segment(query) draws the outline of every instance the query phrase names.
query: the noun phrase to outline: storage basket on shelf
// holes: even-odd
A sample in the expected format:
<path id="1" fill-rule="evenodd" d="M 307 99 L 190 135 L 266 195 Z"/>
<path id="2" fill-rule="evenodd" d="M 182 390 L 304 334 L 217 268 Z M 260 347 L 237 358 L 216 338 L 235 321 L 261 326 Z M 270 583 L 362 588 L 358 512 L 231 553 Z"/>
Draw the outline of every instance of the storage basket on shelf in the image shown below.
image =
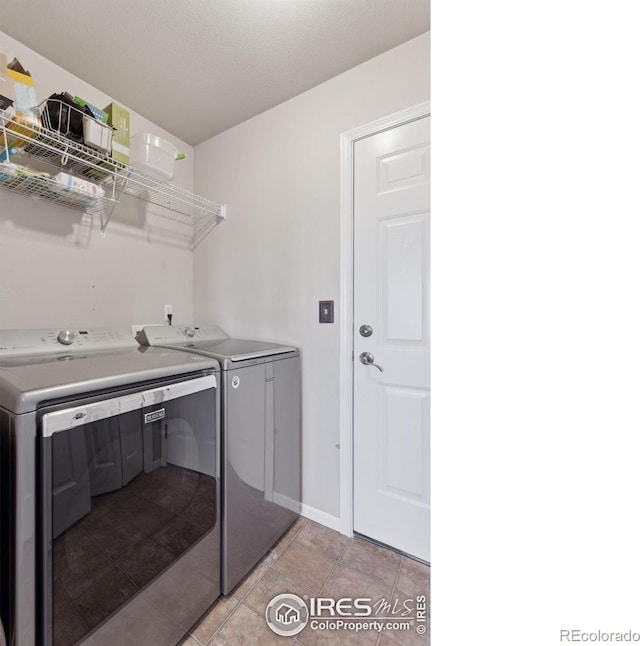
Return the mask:
<path id="1" fill-rule="evenodd" d="M 110 154 L 112 142 L 112 128 L 94 117 L 92 112 L 88 106 L 82 106 L 75 102 L 69 93 L 52 94 L 41 106 L 44 127 L 56 133 L 61 136 L 95 149 Z"/>

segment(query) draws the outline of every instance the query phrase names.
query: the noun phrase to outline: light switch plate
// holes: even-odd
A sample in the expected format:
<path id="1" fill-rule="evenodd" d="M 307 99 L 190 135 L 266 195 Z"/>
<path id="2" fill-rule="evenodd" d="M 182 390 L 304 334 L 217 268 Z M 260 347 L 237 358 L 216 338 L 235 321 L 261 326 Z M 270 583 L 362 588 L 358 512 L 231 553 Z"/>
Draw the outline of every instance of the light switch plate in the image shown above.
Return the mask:
<path id="1" fill-rule="evenodd" d="M 319 323 L 334 323 L 334 301 L 330 300 L 331 301 L 319 301 Z"/>

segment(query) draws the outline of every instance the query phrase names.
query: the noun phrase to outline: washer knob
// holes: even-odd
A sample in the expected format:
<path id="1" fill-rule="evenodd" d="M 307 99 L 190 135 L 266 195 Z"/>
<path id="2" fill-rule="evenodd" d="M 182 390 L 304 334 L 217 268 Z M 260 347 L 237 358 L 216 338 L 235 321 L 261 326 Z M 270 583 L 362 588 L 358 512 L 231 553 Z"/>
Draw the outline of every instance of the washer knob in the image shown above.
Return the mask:
<path id="1" fill-rule="evenodd" d="M 186 336 L 191 337 L 195 336 L 195 330 L 192 328 L 187 328 L 185 331 Z"/>
<path id="2" fill-rule="evenodd" d="M 76 335 L 70 330 L 62 330 L 58 335 L 57 339 L 60 344 L 66 345 L 70 345 L 74 342 Z"/>

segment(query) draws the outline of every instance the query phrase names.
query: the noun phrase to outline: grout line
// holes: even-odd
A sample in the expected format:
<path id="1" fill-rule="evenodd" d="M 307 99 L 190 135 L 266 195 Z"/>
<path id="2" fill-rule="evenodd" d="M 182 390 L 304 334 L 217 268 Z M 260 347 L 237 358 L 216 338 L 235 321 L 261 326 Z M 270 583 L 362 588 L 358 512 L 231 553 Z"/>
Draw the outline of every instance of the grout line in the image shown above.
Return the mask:
<path id="1" fill-rule="evenodd" d="M 321 595 L 325 589 L 327 584 L 331 578 L 334 572 L 341 560 L 348 546 L 353 539 L 349 538 L 345 543 L 340 554 L 327 578 L 324 583 L 320 593 Z"/>
<path id="2" fill-rule="evenodd" d="M 397 589 L 397 585 L 399 578 L 400 573 L 404 560 L 405 556 L 401 554 L 401 559 L 392 587 L 391 595 L 391 599 L 395 599 L 393 598 L 396 597 Z M 382 630 L 379 634 L 376 644 L 376 646 L 379 646 L 382 636 Z"/>
<path id="3" fill-rule="evenodd" d="M 195 640 L 197 644 L 201 644 L 203 646 L 206 642 L 201 642 L 195 635 L 192 631 L 192 629 L 195 630 L 200 626 L 219 603 L 222 599 L 223 600 L 227 598 L 221 594 L 202 614 L 197 622 L 192 625 L 189 629 L 188 634 L 190 636 Z M 207 638 L 207 643 L 209 641 Z"/>
<path id="4" fill-rule="evenodd" d="M 233 596 L 238 600 L 237 604 L 211 636 L 209 640 L 203 646 L 211 646 L 216 635 L 226 624 L 229 620 L 236 612 L 241 605 L 246 607 L 252 612 L 260 616 L 259 613 L 244 601 L 269 570 L 272 569 L 283 576 L 289 576 L 281 573 L 273 567 L 277 561 L 291 545 L 293 541 L 303 528 L 307 525 L 307 519 L 301 516 L 299 517 L 304 520 L 299 525 L 298 529 L 292 534 L 290 539 L 282 551 L 274 561 L 273 564 L 268 565 L 260 576 L 251 586 L 241 598 L 235 596 L 234 592 L 229 596 Z M 272 548 L 255 567 L 260 567 L 267 556 L 273 552 Z M 349 541 L 348 540 L 341 553 L 341 557 L 345 549 Z M 337 562 L 331 570 L 335 569 Z M 303 646 L 303 642 L 298 642 Z"/>
<path id="5" fill-rule="evenodd" d="M 275 559 L 273 562 L 267 565 L 262 573 L 250 587 L 246 591 L 241 597 L 236 597 L 240 603 L 249 595 L 266 574 L 285 552 L 291 544 L 297 535 L 306 524 L 306 520 L 302 523 L 291 537 L 282 551 Z M 272 547 L 254 567 L 245 579 L 249 578 L 254 572 L 264 564 L 265 559 L 274 552 Z M 232 596 L 235 596 L 235 590 L 243 584 L 244 580 L 231 592 Z M 280 538 L 280 542 L 284 538 L 285 534 Z M 293 528 L 288 528 L 287 533 Z"/>
<path id="6" fill-rule="evenodd" d="M 215 637 L 222 629 L 233 615 L 234 615 L 241 606 L 243 606 L 259 617 L 261 616 L 252 608 L 246 604 L 242 601 L 239 601 L 235 608 L 234 608 L 211 636 L 210 638 L 204 646 L 208 646 L 213 643 Z"/>
<path id="7" fill-rule="evenodd" d="M 191 632 L 191 629 L 189 629 L 184 637 L 188 636 L 192 638 L 196 643 L 202 646 L 204 646 L 202 642 L 195 636 L 195 634 Z M 195 625 L 190 628 L 195 629 Z"/>
<path id="8" fill-rule="evenodd" d="M 396 592 L 400 574 L 400 572 L 404 563 L 405 556 L 403 555 L 400 562 L 394 581 L 392 588 L 392 597 L 395 592 Z"/>
<path id="9" fill-rule="evenodd" d="M 282 551 L 275 558 L 273 562 L 269 567 L 276 563 L 293 542 L 297 536 L 306 524 L 306 520 L 302 516 L 298 517 L 304 520 L 299 526 L 295 532 L 289 538 L 286 543 L 283 542 L 284 538 L 289 536 L 289 532 L 293 529 L 293 525 L 288 529 L 286 533 L 282 535 L 275 545 L 269 550 L 262 560 L 263 560 L 273 553 L 274 549 L 277 545 L 282 547 Z M 299 521 L 294 521 L 295 523 Z"/>
<path id="10" fill-rule="evenodd" d="M 290 539 L 287 544 L 287 548 L 302 530 L 308 523 L 307 519 L 301 516 L 298 518 L 303 520 L 299 523 L 298 520 L 294 521 L 294 525 L 296 522 L 299 525 L 295 532 L 292 534 Z M 288 533 L 293 527 L 293 526 L 289 528 Z"/>
<path id="11" fill-rule="evenodd" d="M 240 600 L 233 609 L 221 623 L 208 640 L 203 646 L 207 646 L 212 643 L 215 636 L 223 627 L 227 622 L 230 618 L 236 611 L 242 603 Z"/>
<path id="12" fill-rule="evenodd" d="M 237 596 L 236 598 L 241 602 L 251 593 L 256 586 L 262 579 L 270 567 L 271 566 L 266 566 L 264 570 L 246 591 L 241 597 Z M 251 572 L 234 590 L 243 585 L 245 581 L 257 571 L 263 564 L 262 559 L 254 568 Z M 235 596 L 233 590 L 232 592 L 232 596 Z"/>
<path id="13" fill-rule="evenodd" d="M 259 580 L 261 580 L 268 570 L 272 569 L 279 574 L 288 578 L 292 578 L 289 575 L 277 569 L 276 564 L 285 553 L 292 545 L 298 535 L 307 524 L 308 520 L 301 516 L 300 517 L 303 521 L 295 532 L 291 536 L 279 555 L 268 566 L 265 571 L 261 576 Z M 246 595 L 244 595 L 243 599 L 247 596 L 249 592 L 253 590 L 254 584 Z M 269 553 L 262 558 L 265 558 L 273 552 L 273 548 Z M 288 531 L 291 531 L 291 527 Z M 295 578 L 293 580 L 295 583 Z M 302 587 L 307 587 L 303 585 Z M 280 540 L 282 540 L 283 536 Z"/>

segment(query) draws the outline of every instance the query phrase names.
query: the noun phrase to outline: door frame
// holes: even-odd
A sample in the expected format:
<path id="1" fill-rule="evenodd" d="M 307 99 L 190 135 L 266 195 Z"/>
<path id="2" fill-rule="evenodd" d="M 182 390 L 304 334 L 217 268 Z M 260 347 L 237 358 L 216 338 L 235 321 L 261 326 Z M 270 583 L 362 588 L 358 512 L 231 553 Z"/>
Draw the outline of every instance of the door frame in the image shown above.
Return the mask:
<path id="1" fill-rule="evenodd" d="M 358 140 L 430 115 L 430 100 L 343 133 L 341 137 L 340 190 L 340 254 L 339 359 L 339 402 L 340 474 L 340 532 L 350 537 L 353 536 L 353 474 L 354 470 L 353 457 L 353 384 L 354 366 L 353 357 L 354 311 L 353 292 L 354 270 L 354 237 L 353 233 L 354 217 L 354 145 Z"/>

